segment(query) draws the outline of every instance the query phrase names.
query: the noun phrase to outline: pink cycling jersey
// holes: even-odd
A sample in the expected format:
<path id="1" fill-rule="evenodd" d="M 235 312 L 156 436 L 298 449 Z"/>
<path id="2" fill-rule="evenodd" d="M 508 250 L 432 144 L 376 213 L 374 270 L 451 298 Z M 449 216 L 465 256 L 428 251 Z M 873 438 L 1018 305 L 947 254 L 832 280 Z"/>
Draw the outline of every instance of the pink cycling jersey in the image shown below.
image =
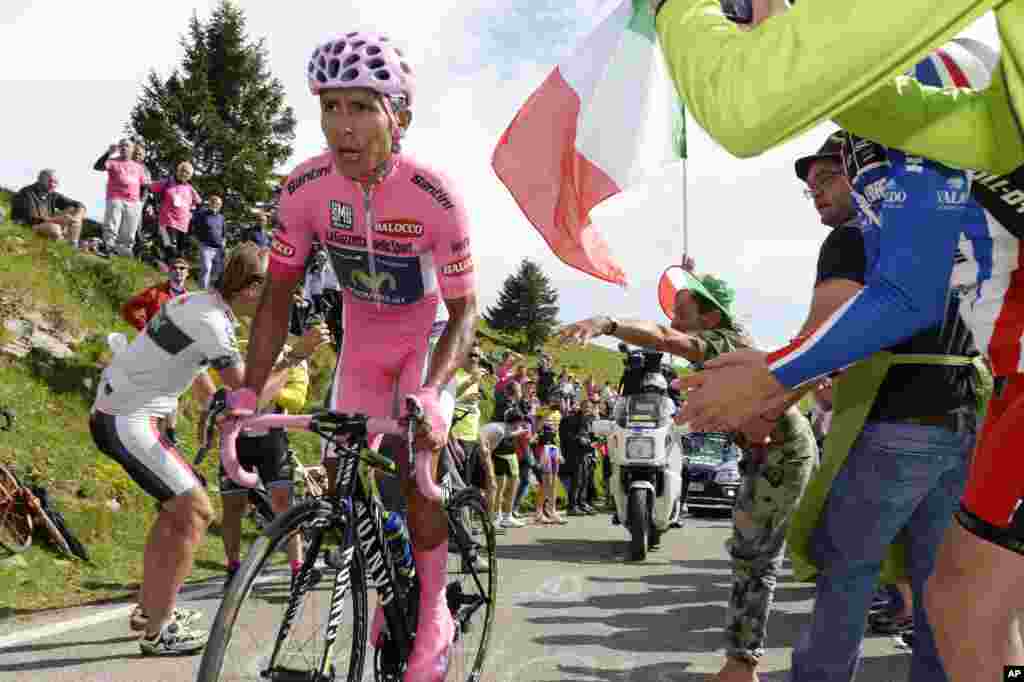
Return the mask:
<path id="1" fill-rule="evenodd" d="M 444 176 L 404 154 L 396 156 L 389 172 L 375 185 L 366 187 L 337 173 L 330 152 L 301 163 L 283 186 L 279 211 L 280 228 L 274 233 L 269 270 L 272 276 L 301 276 L 315 236 L 326 248 L 343 293 L 344 337 L 329 404 L 332 409 L 361 412 L 373 416 L 398 416 L 400 398 L 422 386 L 432 327 L 441 299 L 459 299 L 475 293 L 476 285 L 468 222 L 463 203 Z"/>

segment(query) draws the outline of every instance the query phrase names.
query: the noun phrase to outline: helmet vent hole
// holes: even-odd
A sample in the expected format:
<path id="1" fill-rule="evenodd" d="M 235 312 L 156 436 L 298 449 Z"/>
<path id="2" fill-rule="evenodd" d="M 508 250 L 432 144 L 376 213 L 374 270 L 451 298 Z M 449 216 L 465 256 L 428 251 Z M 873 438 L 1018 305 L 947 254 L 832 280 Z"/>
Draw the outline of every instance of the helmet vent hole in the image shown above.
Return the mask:
<path id="1" fill-rule="evenodd" d="M 374 73 L 377 79 L 386 81 L 390 80 L 390 73 L 385 69 L 380 69 Z"/>
<path id="2" fill-rule="evenodd" d="M 346 34 L 346 38 L 351 38 L 358 35 L 358 31 L 354 31 Z"/>
<path id="3" fill-rule="evenodd" d="M 311 74 L 314 72 L 316 67 L 314 62 L 312 60 L 308 65 L 308 73 Z"/>
<path id="4" fill-rule="evenodd" d="M 372 45 L 366 48 L 366 52 L 368 55 L 373 56 L 377 55 L 381 53 L 381 48 L 376 45 Z"/>
<path id="5" fill-rule="evenodd" d="M 340 70 L 340 60 L 335 58 L 330 60 L 328 70 L 328 74 L 332 79 L 337 77 Z"/>
<path id="6" fill-rule="evenodd" d="M 375 58 L 367 63 L 368 68 L 373 69 L 378 69 L 384 66 L 386 63 L 383 59 L 379 58 Z"/>
<path id="7" fill-rule="evenodd" d="M 356 54 L 352 54 L 347 57 L 343 62 L 343 66 L 349 67 L 356 63 L 360 61 L 361 57 Z"/>
<path id="8" fill-rule="evenodd" d="M 318 60 L 318 64 L 321 69 L 326 68 L 327 61 L 326 60 L 324 56 L 320 56 Z"/>
<path id="9" fill-rule="evenodd" d="M 366 43 L 366 41 L 359 40 L 352 43 L 353 50 L 354 49 L 359 49 L 363 47 Z"/>
<path id="10" fill-rule="evenodd" d="M 358 78 L 359 72 L 356 68 L 350 68 L 343 73 L 340 78 L 341 81 L 346 82 L 352 81 Z"/>
<path id="11" fill-rule="evenodd" d="M 326 83 L 327 79 L 326 75 L 322 71 L 318 70 L 316 76 L 317 81 L 321 83 Z"/>
<path id="12" fill-rule="evenodd" d="M 412 72 L 409 66 L 403 61 L 404 62 L 400 62 L 400 66 L 404 73 L 409 74 L 413 73 Z"/>
<path id="13" fill-rule="evenodd" d="M 345 41 L 341 41 L 334 45 L 333 52 L 334 55 L 338 55 L 345 49 L 346 45 Z"/>

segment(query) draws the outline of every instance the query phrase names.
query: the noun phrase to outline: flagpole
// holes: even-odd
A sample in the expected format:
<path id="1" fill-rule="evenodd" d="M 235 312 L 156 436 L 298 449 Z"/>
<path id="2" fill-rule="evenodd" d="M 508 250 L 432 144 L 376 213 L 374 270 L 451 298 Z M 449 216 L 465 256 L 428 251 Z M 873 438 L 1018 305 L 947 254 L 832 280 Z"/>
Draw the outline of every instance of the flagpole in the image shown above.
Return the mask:
<path id="1" fill-rule="evenodd" d="M 688 212 L 687 189 L 687 159 L 684 158 L 682 164 L 682 189 L 681 193 L 682 199 L 682 221 L 683 243 L 683 255 L 689 255 L 688 232 Z"/>

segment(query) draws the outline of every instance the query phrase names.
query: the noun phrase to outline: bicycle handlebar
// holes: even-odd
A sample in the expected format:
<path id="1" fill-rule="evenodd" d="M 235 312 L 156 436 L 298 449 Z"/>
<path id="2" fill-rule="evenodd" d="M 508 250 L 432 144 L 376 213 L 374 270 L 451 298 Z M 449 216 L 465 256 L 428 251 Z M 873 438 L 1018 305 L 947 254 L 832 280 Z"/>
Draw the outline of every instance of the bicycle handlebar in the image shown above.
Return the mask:
<path id="1" fill-rule="evenodd" d="M 241 486 L 248 488 L 256 487 L 259 483 L 258 473 L 243 470 L 239 463 L 236 448 L 236 439 L 243 428 L 259 429 L 280 428 L 288 430 L 314 430 L 316 415 L 291 415 L 269 414 L 225 420 L 221 426 L 221 462 L 228 477 Z M 430 452 L 419 456 L 413 451 L 412 442 L 416 428 L 422 418 L 422 406 L 411 396 L 406 399 L 409 414 L 407 422 L 388 418 L 368 418 L 366 422 L 366 432 L 390 435 L 407 436 L 409 456 L 410 472 L 422 494 L 432 501 L 441 501 L 442 489 L 433 481 Z"/>

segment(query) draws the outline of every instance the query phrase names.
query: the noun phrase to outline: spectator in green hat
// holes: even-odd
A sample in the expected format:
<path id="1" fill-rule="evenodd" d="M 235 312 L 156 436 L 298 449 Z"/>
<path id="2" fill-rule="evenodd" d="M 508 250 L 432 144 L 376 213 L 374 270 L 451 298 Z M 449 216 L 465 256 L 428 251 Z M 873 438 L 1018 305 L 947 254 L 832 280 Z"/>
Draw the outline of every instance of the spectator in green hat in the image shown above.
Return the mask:
<path id="1" fill-rule="evenodd" d="M 744 425 L 743 433 L 731 435 L 746 451 L 742 477 L 734 508 L 732 536 L 727 543 L 733 570 L 733 588 L 725 629 L 726 661 L 717 679 L 757 682 L 757 664 L 765 652 L 767 619 L 784 553 L 786 534 L 790 518 L 804 492 L 817 459 L 817 443 L 808 420 L 792 406 L 777 418 Z M 722 354 L 753 347 L 753 341 L 738 322 L 732 308 L 735 292 L 723 279 L 712 275 L 695 276 L 693 259 L 684 257 L 682 266 L 671 266 L 662 276 L 658 289 L 659 302 L 671 321 L 670 327 L 642 320 L 621 320 L 607 316 L 593 317 L 564 327 L 560 332 L 561 339 L 582 344 L 600 335 L 611 335 L 630 344 L 682 356 L 699 369 L 706 362 Z"/>

